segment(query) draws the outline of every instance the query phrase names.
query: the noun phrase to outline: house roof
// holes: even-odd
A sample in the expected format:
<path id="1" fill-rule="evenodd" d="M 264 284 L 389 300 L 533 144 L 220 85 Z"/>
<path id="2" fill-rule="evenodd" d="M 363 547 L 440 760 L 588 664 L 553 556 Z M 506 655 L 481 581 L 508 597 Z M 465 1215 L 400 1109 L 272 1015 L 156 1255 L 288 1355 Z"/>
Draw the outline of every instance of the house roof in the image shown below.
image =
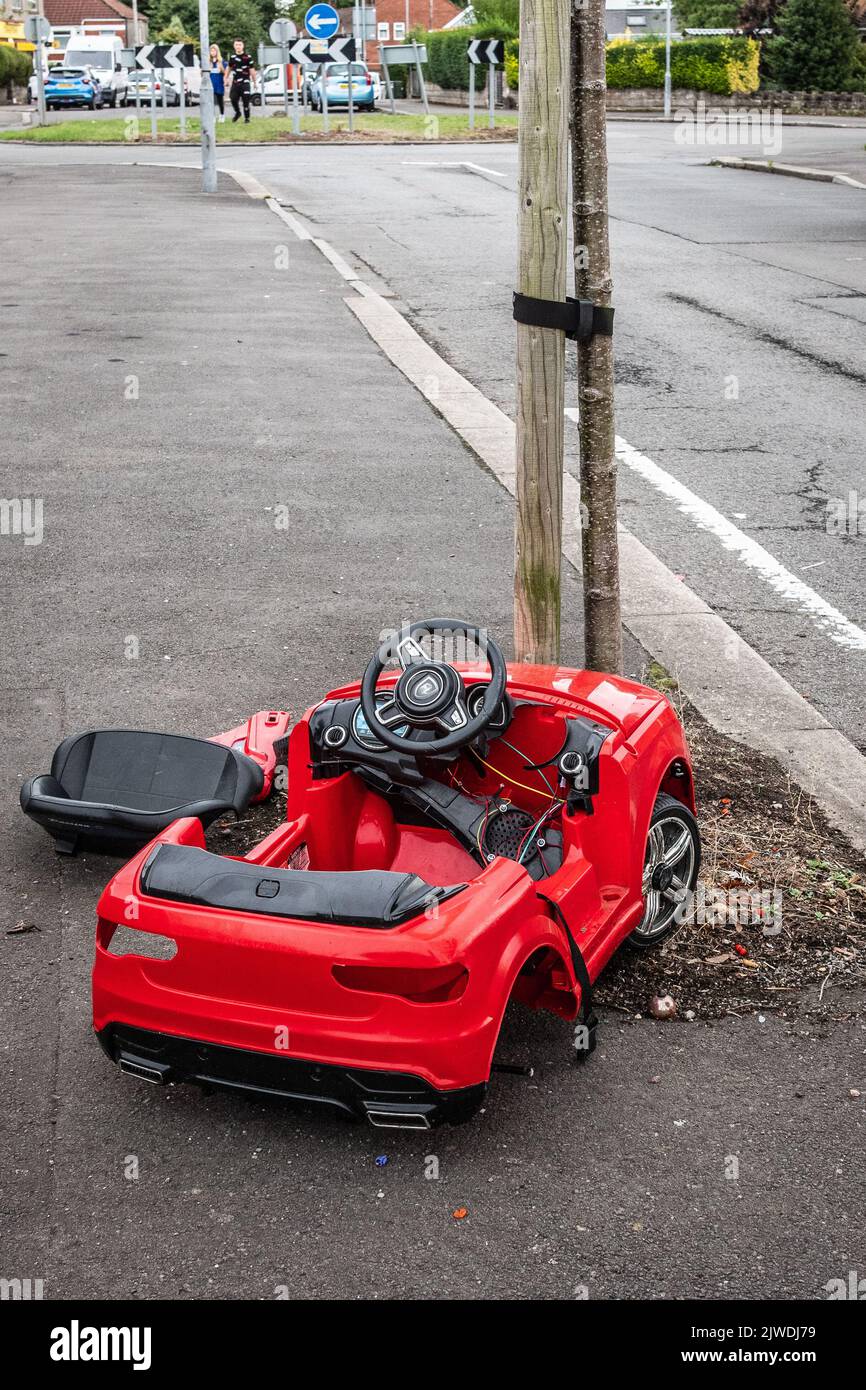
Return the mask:
<path id="1" fill-rule="evenodd" d="M 455 16 L 442 26 L 444 30 L 449 30 L 473 26 L 477 21 L 471 2 L 464 9 L 460 10 Z"/>
<path id="2" fill-rule="evenodd" d="M 115 20 L 130 21 L 134 18 L 132 8 L 118 0 L 44 0 L 44 15 L 50 24 L 59 26 L 80 25 L 89 20 Z"/>

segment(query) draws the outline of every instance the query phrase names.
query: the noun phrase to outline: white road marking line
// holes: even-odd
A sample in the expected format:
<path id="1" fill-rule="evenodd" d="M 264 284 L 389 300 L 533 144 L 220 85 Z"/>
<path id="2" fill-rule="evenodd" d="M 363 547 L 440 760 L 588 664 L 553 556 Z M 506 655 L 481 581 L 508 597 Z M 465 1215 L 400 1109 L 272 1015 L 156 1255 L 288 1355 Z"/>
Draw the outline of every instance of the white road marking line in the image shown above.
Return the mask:
<path id="1" fill-rule="evenodd" d="M 506 178 L 507 174 L 480 165 L 471 161 L 430 161 L 404 160 L 400 162 L 403 166 L 434 168 L 464 168 L 470 171 L 499 178 Z"/>
<path id="2" fill-rule="evenodd" d="M 725 549 L 737 555 L 741 562 L 754 572 L 778 594 L 812 619 L 822 633 L 847 649 L 866 652 L 866 633 L 778 561 L 763 547 L 669 473 L 618 436 L 614 445 L 617 459 L 642 477 L 660 492 L 675 502 L 679 511 L 694 520 L 699 528 L 713 534 Z M 579 411 L 566 407 L 565 415 L 575 422 L 579 417 Z"/>
<path id="3" fill-rule="evenodd" d="M 470 161 L 463 161 L 463 166 L 475 172 L 500 178 L 507 178 L 506 174 L 474 163 Z"/>

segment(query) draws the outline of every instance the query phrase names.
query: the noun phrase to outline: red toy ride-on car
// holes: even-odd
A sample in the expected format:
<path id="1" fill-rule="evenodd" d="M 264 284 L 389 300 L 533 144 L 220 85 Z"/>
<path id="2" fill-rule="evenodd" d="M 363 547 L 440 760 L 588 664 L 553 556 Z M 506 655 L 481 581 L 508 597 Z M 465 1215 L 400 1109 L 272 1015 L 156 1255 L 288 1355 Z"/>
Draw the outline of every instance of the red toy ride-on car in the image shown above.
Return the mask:
<path id="1" fill-rule="evenodd" d="M 360 682 L 333 691 L 299 720 L 288 737 L 287 819 L 242 859 L 208 852 L 201 819 L 186 814 L 166 827 L 114 876 L 100 897 L 93 983 L 93 1023 L 105 1051 L 125 1072 L 159 1083 L 183 1080 L 317 1103 L 385 1127 L 419 1128 L 471 1118 L 485 1095 L 503 1014 L 511 997 L 577 1022 L 576 1046 L 593 1050 L 592 982 L 623 940 L 652 945 L 674 929 L 696 880 L 700 854 L 690 762 L 682 729 L 667 699 L 637 683 L 588 671 L 506 664 L 498 647 L 483 631 L 452 619 L 409 624 L 382 642 Z M 444 644 L 474 648 L 472 659 L 446 660 L 436 653 Z M 237 745 L 238 730 L 218 741 Z"/>

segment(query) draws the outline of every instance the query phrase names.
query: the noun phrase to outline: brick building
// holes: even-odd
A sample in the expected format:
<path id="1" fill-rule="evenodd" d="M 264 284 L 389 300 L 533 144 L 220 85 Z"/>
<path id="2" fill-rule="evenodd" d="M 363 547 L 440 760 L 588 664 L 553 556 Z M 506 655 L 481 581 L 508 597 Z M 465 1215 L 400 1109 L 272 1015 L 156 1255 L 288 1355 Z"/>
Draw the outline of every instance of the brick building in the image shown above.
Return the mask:
<path id="1" fill-rule="evenodd" d="M 447 0 L 373 0 L 376 13 L 376 38 L 366 40 L 366 60 L 371 67 L 380 68 L 382 63 L 379 54 L 380 43 L 404 42 L 413 29 L 437 30 L 443 28 L 462 13 L 461 8 Z M 352 33 L 352 10 L 340 8 L 343 33 Z"/>
<path id="2" fill-rule="evenodd" d="M 145 41 L 147 37 L 147 18 L 140 14 L 138 37 L 134 37 L 133 8 L 119 0 L 44 0 L 43 12 L 52 27 L 55 44 L 65 47 L 69 34 L 75 29 L 85 28 L 94 33 L 103 30 L 117 33 L 128 47 Z"/>

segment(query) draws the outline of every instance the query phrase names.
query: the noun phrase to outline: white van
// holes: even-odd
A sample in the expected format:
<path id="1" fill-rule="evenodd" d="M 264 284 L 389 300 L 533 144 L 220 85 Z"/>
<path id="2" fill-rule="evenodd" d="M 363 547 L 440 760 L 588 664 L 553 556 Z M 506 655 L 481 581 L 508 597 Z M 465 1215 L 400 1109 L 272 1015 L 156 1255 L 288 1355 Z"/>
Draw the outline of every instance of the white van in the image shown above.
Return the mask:
<path id="1" fill-rule="evenodd" d="M 201 69 L 199 57 L 195 55 L 193 65 L 180 68 L 168 68 L 158 75 L 164 76 L 169 92 L 179 93 L 181 79 L 183 79 L 186 104 L 198 103 L 200 99 L 201 81 Z"/>
<path id="2" fill-rule="evenodd" d="M 88 28 L 71 32 L 63 60 L 65 66 L 92 69 L 102 88 L 104 104 L 113 107 L 126 106 L 128 98 L 128 78 L 126 69 L 122 66 L 121 55 L 124 45 L 117 32 L 94 32 Z"/>

